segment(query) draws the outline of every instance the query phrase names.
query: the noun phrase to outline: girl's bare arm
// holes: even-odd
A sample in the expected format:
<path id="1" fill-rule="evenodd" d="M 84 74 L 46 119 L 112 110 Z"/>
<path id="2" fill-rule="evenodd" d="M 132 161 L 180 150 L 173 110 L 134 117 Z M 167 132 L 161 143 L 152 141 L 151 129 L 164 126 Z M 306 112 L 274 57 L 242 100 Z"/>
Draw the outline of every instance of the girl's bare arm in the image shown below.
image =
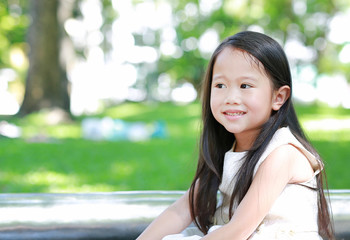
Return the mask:
<path id="1" fill-rule="evenodd" d="M 313 175 L 313 171 L 305 156 L 294 147 L 290 145 L 285 145 L 278 148 L 269 155 L 259 168 L 247 193 L 239 205 L 229 223 L 214 231 L 202 238 L 203 240 L 212 239 L 219 240 L 223 239 L 238 240 L 246 240 L 253 233 L 270 209 L 275 201 L 288 183 L 302 182 L 310 179 Z"/>
<path id="2" fill-rule="evenodd" d="M 165 236 L 171 234 L 179 233 L 184 230 L 188 226 L 189 226 L 192 221 L 189 204 L 189 190 L 184 195 L 171 205 L 160 215 L 155 219 L 137 239 L 138 240 L 161 240 Z"/>

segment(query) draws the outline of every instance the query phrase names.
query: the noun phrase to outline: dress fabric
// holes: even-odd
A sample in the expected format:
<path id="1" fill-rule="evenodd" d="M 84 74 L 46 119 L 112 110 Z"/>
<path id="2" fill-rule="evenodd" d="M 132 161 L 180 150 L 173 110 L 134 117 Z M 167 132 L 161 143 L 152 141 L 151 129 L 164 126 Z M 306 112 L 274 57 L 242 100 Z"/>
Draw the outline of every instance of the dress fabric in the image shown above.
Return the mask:
<path id="1" fill-rule="evenodd" d="M 316 176 L 323 167 L 322 163 L 303 147 L 301 143 L 295 138 L 288 127 L 277 130 L 266 149 L 260 158 L 254 170 L 254 176 L 262 163 L 271 152 L 280 146 L 288 144 L 292 145 L 305 155 L 315 172 L 313 178 L 303 183 L 295 184 L 288 184 L 272 206 L 270 210 L 258 227 L 248 239 L 255 240 L 323 240 L 318 233 L 317 216 L 318 212 L 317 203 L 317 192 L 311 188 L 316 188 Z M 231 150 L 225 154 L 222 181 L 219 187 L 220 195 L 220 200 L 214 216 L 214 226 L 209 230 L 212 231 L 229 222 L 229 203 L 231 194 L 236 181 L 235 176 L 246 156 L 246 152 L 234 152 Z M 203 236 L 199 230 L 186 230 L 180 234 L 166 236 L 163 240 L 190 240 L 199 239 Z M 237 208 L 237 204 L 234 203 L 233 212 Z"/>

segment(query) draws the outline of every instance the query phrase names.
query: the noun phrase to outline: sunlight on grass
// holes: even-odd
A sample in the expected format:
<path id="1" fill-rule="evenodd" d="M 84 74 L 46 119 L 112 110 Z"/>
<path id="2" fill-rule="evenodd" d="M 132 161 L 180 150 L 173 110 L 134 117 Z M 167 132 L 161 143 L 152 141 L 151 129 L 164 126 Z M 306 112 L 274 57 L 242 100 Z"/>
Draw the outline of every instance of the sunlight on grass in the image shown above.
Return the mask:
<path id="1" fill-rule="evenodd" d="M 46 117 L 45 114 L 38 112 L 34 113 L 32 113 L 28 115 L 23 119 L 20 121 L 26 125 L 35 126 L 47 125 Z"/>
<path id="2" fill-rule="evenodd" d="M 341 119 L 332 117 L 334 118 L 323 118 L 319 119 L 315 118 L 311 119 L 307 119 L 303 118 L 304 119 L 303 124 L 306 129 L 315 131 L 322 130 L 339 130 L 350 129 L 350 118 L 345 118 Z"/>
<path id="3" fill-rule="evenodd" d="M 102 192 L 111 192 L 116 191 L 116 187 L 112 185 L 104 184 L 84 184 L 82 185 L 73 185 L 53 186 L 49 186 L 47 192 L 56 193 L 83 193 Z"/>
<path id="4" fill-rule="evenodd" d="M 23 182 L 27 182 L 31 184 L 48 185 L 63 185 L 76 184 L 77 180 L 75 177 L 60 173 L 49 171 L 38 171 L 34 172 L 30 172 L 21 177 L 21 178 Z"/>
<path id="5" fill-rule="evenodd" d="M 325 130 L 311 131 L 307 130 L 306 132 L 308 137 L 313 141 L 325 141 L 337 143 L 338 142 L 349 142 L 350 140 L 350 129 L 345 129 L 347 130 Z M 350 148 L 349 151 L 350 153 Z"/>
<path id="6" fill-rule="evenodd" d="M 348 170 L 350 166 L 350 162 L 347 160 L 350 152 L 349 148 L 350 138 L 350 120 L 349 116 L 350 110 L 344 109 L 317 108 L 304 107 L 301 111 L 300 118 L 301 123 L 307 135 L 325 163 L 325 168 L 327 175 L 329 187 L 331 189 L 348 188 L 350 187 L 349 183 Z"/>
<path id="7" fill-rule="evenodd" d="M 114 118 L 118 118 L 118 119 L 130 117 L 131 116 L 140 115 L 146 112 L 149 112 L 149 107 L 145 107 L 141 104 L 137 104 L 129 103 L 128 104 L 124 104 L 119 106 L 108 109 L 106 111 L 104 114 L 105 115 Z"/>
<path id="8" fill-rule="evenodd" d="M 94 192 L 136 190 L 184 190 L 188 188 L 195 172 L 198 154 L 198 144 L 201 125 L 201 104 L 197 102 L 187 105 L 180 106 L 167 103 L 127 103 L 109 108 L 105 113 L 94 116 L 84 117 L 100 118 L 109 117 L 122 120 L 129 123 L 138 122 L 149 123 L 160 120 L 164 122 L 168 135 L 163 138 L 152 138 L 141 142 L 118 141 L 90 141 L 82 138 L 81 130 L 83 117 L 54 124 L 55 120 L 47 116 L 54 116 L 44 112 L 30 115 L 24 118 L 5 119 L 22 128 L 23 138 L 16 139 L 0 138 L 0 160 L 1 164 L 0 179 L 0 192 Z M 348 161 L 350 137 L 350 110 L 325 108 L 317 106 L 297 106 L 299 119 L 308 137 L 326 163 L 328 181 L 331 188 L 349 188 L 348 171 L 350 162 Z"/>
<path id="9" fill-rule="evenodd" d="M 23 175 L 15 174 L 2 174 L 0 177 L 2 182 L 6 182 L 10 180 L 16 179 L 16 184 L 25 188 L 31 188 L 35 189 L 37 187 L 45 190 L 43 192 L 61 193 L 84 192 L 92 192 L 111 191 L 115 191 L 115 186 L 107 184 L 95 183 L 97 184 L 86 184 L 82 183 L 80 178 L 74 174 L 66 174 L 50 171 L 44 171 L 40 170 L 38 171 L 32 171 Z"/>
<path id="10" fill-rule="evenodd" d="M 335 142 L 350 141 L 350 118 L 341 118 L 343 119 L 331 118 L 310 119 L 303 117 L 305 118 L 301 118 L 301 123 L 307 134 L 312 140 L 320 140 L 331 141 Z"/>
<path id="11" fill-rule="evenodd" d="M 81 129 L 80 125 L 76 124 L 70 124 L 72 125 L 64 124 L 60 124 L 62 125 L 52 126 L 32 126 L 30 125 L 22 126 L 22 137 L 28 139 L 40 137 L 55 138 L 59 139 L 70 138 L 79 138 L 82 136 Z"/>
<path id="12" fill-rule="evenodd" d="M 129 177 L 131 175 L 135 172 L 135 166 L 131 166 L 131 163 L 119 162 L 114 162 L 111 167 L 111 171 L 112 173 L 117 175 L 119 179 L 120 178 Z"/>
<path id="13" fill-rule="evenodd" d="M 189 121 L 188 126 L 193 131 L 199 135 L 197 136 L 199 136 L 201 128 L 201 120 L 199 119 L 196 119 Z"/>
<path id="14" fill-rule="evenodd" d="M 60 192 L 64 191 L 67 187 L 80 185 L 78 184 L 78 180 L 79 181 L 77 177 L 73 175 L 64 174 L 56 172 L 50 171 L 32 171 L 22 176 L 18 176 L 18 178 L 21 184 L 24 185 L 26 184 L 34 186 L 41 186 L 47 189 L 48 192 Z"/>
<path id="15" fill-rule="evenodd" d="M 201 113 L 201 105 L 197 103 L 198 104 L 194 104 L 188 105 L 186 107 L 186 112 L 188 116 L 190 116 L 199 117 Z"/>
<path id="16" fill-rule="evenodd" d="M 82 135 L 81 129 L 80 125 L 71 125 L 65 124 L 67 125 L 62 125 L 51 127 L 47 129 L 47 133 L 51 136 L 55 138 L 80 138 Z"/>
<path id="17" fill-rule="evenodd" d="M 71 120 L 67 114 L 59 110 L 51 110 L 53 111 L 44 110 L 39 112 L 30 114 L 24 118 L 17 119 L 15 122 L 20 125 L 22 134 L 22 138 L 28 139 L 33 138 L 42 138 L 40 139 L 49 138 L 56 138 L 60 139 L 65 138 L 81 138 L 81 130 L 80 123 L 76 121 Z"/>

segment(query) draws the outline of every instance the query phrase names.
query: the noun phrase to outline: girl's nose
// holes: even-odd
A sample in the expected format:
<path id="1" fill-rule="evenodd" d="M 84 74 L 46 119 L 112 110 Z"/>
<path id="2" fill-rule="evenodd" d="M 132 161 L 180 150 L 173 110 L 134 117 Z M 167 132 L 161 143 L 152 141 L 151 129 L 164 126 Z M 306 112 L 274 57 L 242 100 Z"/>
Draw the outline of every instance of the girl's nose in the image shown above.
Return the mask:
<path id="1" fill-rule="evenodd" d="M 230 90 L 232 91 L 227 91 L 227 94 L 225 100 L 225 104 L 236 105 L 242 104 L 241 103 L 241 99 L 239 91 L 235 90 Z"/>

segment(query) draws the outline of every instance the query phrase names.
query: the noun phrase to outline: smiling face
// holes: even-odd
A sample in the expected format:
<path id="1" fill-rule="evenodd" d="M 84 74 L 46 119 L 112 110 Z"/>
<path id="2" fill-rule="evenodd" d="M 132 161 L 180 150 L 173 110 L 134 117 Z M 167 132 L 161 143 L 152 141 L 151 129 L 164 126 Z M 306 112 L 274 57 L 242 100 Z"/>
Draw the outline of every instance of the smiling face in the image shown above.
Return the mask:
<path id="1" fill-rule="evenodd" d="M 251 143 L 259 133 L 262 126 L 269 118 L 274 107 L 274 96 L 275 96 L 271 81 L 266 75 L 261 63 L 257 65 L 257 61 L 247 53 L 243 51 L 226 47 L 217 57 L 213 69 L 210 104 L 214 118 L 230 132 L 234 134 L 238 143 L 239 140 L 245 141 Z"/>

